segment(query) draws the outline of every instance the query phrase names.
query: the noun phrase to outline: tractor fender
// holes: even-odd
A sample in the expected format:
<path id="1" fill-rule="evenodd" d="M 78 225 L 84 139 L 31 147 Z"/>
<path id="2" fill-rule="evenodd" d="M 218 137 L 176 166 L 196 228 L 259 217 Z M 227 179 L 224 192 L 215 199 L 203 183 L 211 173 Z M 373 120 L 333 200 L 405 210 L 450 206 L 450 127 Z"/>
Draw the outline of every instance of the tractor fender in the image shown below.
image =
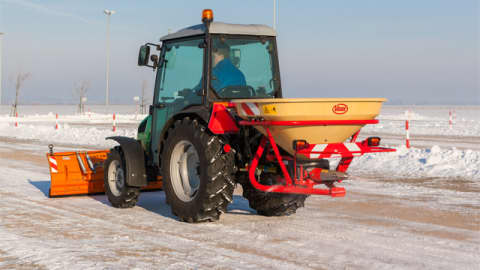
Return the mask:
<path id="1" fill-rule="evenodd" d="M 106 140 L 113 140 L 119 143 L 122 150 L 125 161 L 126 171 L 126 179 L 127 185 L 135 187 L 142 187 L 147 186 L 147 178 L 145 164 L 145 160 L 144 151 L 140 142 L 132 138 L 120 136 L 115 136 L 111 137 L 107 137 Z"/>

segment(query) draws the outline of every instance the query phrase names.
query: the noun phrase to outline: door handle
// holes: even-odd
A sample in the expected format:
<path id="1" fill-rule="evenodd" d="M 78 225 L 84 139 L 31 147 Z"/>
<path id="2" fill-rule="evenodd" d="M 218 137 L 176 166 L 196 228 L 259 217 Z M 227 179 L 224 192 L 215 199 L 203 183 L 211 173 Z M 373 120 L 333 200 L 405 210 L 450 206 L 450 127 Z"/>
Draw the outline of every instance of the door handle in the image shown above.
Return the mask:
<path id="1" fill-rule="evenodd" d="M 154 104 L 149 106 L 149 114 L 152 115 L 153 115 L 153 112 L 154 108 L 161 109 L 166 107 L 167 106 L 163 103 L 158 103 L 160 104 Z"/>

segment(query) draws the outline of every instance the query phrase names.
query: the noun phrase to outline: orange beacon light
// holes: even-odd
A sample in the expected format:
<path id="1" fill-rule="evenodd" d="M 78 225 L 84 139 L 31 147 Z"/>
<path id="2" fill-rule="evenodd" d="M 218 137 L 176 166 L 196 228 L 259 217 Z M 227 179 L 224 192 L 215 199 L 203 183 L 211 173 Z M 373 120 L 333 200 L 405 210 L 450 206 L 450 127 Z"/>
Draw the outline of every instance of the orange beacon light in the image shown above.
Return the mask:
<path id="1" fill-rule="evenodd" d="M 202 12 L 202 22 L 209 22 L 213 21 L 213 11 L 210 9 L 204 9 Z"/>

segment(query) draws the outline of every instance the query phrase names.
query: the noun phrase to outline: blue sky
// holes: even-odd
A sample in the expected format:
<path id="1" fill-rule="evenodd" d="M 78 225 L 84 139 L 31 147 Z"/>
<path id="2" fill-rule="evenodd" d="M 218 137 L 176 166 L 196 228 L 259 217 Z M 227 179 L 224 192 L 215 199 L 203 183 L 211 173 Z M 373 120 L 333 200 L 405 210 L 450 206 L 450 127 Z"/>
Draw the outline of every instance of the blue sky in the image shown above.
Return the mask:
<path id="1" fill-rule="evenodd" d="M 479 0 L 453 1 L 449 0 L 395 1 L 376 0 L 324 1 L 301 1 L 279 0 L 277 25 L 280 61 L 284 95 L 288 97 L 386 97 L 394 104 L 480 104 Z M 105 43 L 106 21 L 103 8 L 117 10 L 111 21 L 111 103 L 131 103 L 133 96 L 139 95 L 142 80 L 147 80 L 152 88 L 154 75 L 151 70 L 136 66 L 138 47 L 146 41 L 155 42 L 170 29 L 174 31 L 187 26 L 200 23 L 201 9 L 210 8 L 214 10 L 215 20 L 234 23 L 256 23 L 272 25 L 272 0 L 137 1 L 0 0 L 0 32 L 4 32 L 3 43 L 3 103 L 11 103 L 14 96 L 13 79 L 18 72 L 29 72 L 33 75 L 22 88 L 21 103 L 70 103 L 74 101 L 73 92 L 74 84 L 86 79 L 91 85 L 87 95 L 90 103 L 103 103 L 105 98 Z"/>

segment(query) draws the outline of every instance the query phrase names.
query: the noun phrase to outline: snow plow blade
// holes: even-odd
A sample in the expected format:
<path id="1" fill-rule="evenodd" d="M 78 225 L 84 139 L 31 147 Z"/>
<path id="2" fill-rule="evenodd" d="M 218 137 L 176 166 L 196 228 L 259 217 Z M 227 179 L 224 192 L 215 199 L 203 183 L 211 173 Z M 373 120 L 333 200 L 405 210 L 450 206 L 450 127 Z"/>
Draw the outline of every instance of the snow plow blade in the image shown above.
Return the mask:
<path id="1" fill-rule="evenodd" d="M 54 152 L 47 153 L 47 158 L 49 165 L 51 180 L 49 193 L 49 197 L 53 197 L 73 195 L 87 195 L 104 193 L 104 173 L 103 164 L 107 158 L 109 150 L 99 150 L 95 151 L 61 152 L 52 153 Z M 141 189 L 143 190 L 157 190 L 162 189 L 162 185 L 161 176 L 153 181 L 149 180 L 149 185 Z"/>

